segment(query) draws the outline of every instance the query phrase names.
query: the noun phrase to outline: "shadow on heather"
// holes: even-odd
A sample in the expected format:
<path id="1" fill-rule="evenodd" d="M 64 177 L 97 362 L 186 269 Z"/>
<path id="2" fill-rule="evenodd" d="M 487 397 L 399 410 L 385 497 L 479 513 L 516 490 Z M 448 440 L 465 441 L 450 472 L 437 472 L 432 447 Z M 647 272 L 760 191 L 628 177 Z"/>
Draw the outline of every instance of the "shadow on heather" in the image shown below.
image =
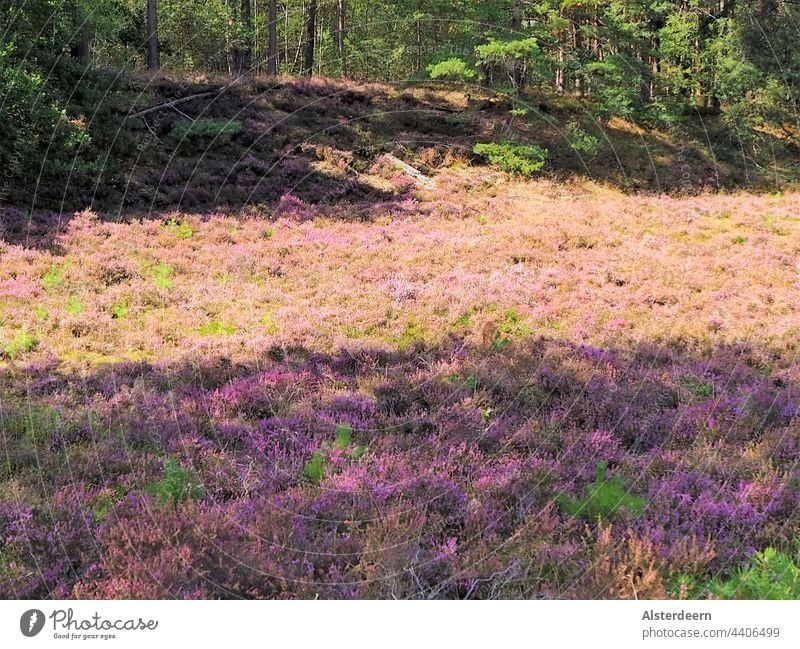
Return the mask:
<path id="1" fill-rule="evenodd" d="M 345 349 L 328 355 L 302 347 L 273 347 L 241 364 L 226 358 L 189 359 L 177 364 L 120 363 L 82 375 L 63 372 L 55 362 L 7 372 L 3 379 L 3 461 L 0 465 L 0 592 L 4 597 L 195 598 L 626 598 L 702 597 L 709 579 L 730 574 L 763 547 L 791 548 L 800 518 L 800 394 L 791 365 L 763 350 L 743 345 L 721 346 L 702 354 L 679 342 L 603 349 L 548 339 L 497 340 L 478 348 L 456 337 L 434 346 L 420 344 L 408 349 Z"/>

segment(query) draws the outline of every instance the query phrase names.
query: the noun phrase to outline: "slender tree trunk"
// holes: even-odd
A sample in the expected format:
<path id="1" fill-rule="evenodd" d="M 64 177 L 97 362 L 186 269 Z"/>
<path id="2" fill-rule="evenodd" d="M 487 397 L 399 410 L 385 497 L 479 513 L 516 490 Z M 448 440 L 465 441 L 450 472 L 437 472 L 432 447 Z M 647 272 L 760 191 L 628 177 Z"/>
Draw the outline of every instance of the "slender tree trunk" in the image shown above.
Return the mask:
<path id="1" fill-rule="evenodd" d="M 572 23 L 572 46 L 573 56 L 580 57 L 582 48 L 583 46 L 580 29 L 580 16 L 577 14 Z M 582 80 L 580 71 L 578 71 L 573 80 L 575 94 L 581 98 L 583 95 L 583 91 Z"/>
<path id="2" fill-rule="evenodd" d="M 304 73 L 308 76 L 312 76 L 314 65 L 317 21 L 317 0 L 310 0 L 308 7 L 306 30 L 306 38 L 304 58 Z"/>
<path id="3" fill-rule="evenodd" d="M 157 0 L 147 0 L 147 39 L 146 43 L 147 53 L 147 67 L 151 70 L 158 70 L 160 67 L 160 59 L 157 18 Z"/>
<path id="4" fill-rule="evenodd" d="M 512 39 L 517 40 L 523 37 L 521 33 L 523 21 L 523 12 L 521 0 L 515 0 L 512 6 L 512 16 L 511 21 Z M 519 92 L 522 88 L 524 80 L 524 70 L 522 61 L 517 60 L 513 62 L 512 79 L 516 91 Z"/>
<path id="5" fill-rule="evenodd" d="M 241 0 L 241 21 L 244 28 L 245 34 L 244 42 L 240 43 L 240 51 L 238 68 L 238 74 L 248 74 L 251 68 L 252 48 L 251 50 L 252 34 L 252 25 L 251 0 Z"/>
<path id="6" fill-rule="evenodd" d="M 416 51 L 415 72 L 419 72 L 421 70 L 422 66 L 423 53 L 422 50 L 423 45 L 422 40 L 422 31 L 421 20 L 417 18 L 415 27 L 416 39 Z"/>
<path id="7" fill-rule="evenodd" d="M 268 61 L 267 74 L 270 76 L 277 76 L 277 60 L 278 56 L 277 47 L 277 0 L 269 0 L 268 11 Z"/>
<path id="8" fill-rule="evenodd" d="M 90 43 L 92 34 L 88 34 L 86 17 L 82 10 L 84 6 L 75 4 L 73 17 L 77 27 L 75 35 L 75 39 L 71 46 L 71 56 L 77 59 L 82 65 L 87 66 L 91 63 L 91 50 Z"/>
<path id="9" fill-rule="evenodd" d="M 82 65 L 89 65 L 91 62 L 91 49 L 89 40 L 82 38 L 76 42 L 72 49 L 72 54 Z"/>
<path id="10" fill-rule="evenodd" d="M 557 94 L 564 94 L 564 66 L 565 54 L 563 45 L 559 43 L 557 58 L 557 66 L 555 72 L 555 86 Z"/>
<path id="11" fill-rule="evenodd" d="M 346 0 L 338 0 L 337 23 L 337 32 L 336 37 L 338 54 L 342 71 L 345 76 L 347 69 L 345 55 L 345 39 L 347 31 L 347 24 L 346 20 L 347 8 Z"/>

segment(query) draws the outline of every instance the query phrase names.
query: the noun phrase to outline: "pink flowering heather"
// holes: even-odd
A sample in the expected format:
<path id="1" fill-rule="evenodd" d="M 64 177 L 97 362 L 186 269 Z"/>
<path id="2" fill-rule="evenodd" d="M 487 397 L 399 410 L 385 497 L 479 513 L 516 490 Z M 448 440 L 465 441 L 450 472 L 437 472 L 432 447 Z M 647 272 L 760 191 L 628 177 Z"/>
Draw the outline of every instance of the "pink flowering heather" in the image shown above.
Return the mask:
<path id="1" fill-rule="evenodd" d="M 416 187 L 405 177 L 363 174 L 359 185 L 318 188 L 299 181 L 314 169 L 289 157 L 279 172 L 295 178 L 267 209 L 231 213 L 176 210 L 152 218 L 116 220 L 102 213 L 35 213 L 0 245 L 0 430 L 0 596 L 30 598 L 330 598 L 703 597 L 712 578 L 726 579 L 766 547 L 792 552 L 800 527 L 800 375 L 796 356 L 800 297 L 799 196 L 781 195 L 629 196 L 593 183 L 516 182 L 484 170 L 456 168 L 438 174 L 433 190 Z M 263 162 L 251 155 L 236 163 L 237 174 L 270 175 Z M 323 81 L 314 79 L 292 91 L 316 93 Z M 369 180 L 381 191 L 369 201 L 361 190 Z"/>

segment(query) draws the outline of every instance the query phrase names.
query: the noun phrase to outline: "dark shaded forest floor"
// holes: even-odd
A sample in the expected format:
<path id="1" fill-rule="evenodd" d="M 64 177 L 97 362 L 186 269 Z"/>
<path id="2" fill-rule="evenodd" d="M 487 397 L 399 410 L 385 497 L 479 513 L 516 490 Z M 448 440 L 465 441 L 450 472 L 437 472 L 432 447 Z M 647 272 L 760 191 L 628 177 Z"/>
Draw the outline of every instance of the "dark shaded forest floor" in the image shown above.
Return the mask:
<path id="1" fill-rule="evenodd" d="M 550 154 L 542 176 L 553 180 L 588 179 L 629 192 L 640 191 L 682 194 L 724 189 L 781 190 L 797 181 L 798 148 L 779 133 L 760 132 L 757 146 L 717 115 L 691 113 L 672 126 L 651 129 L 615 118 L 600 124 L 577 99 L 531 95 L 512 97 L 477 88 L 437 85 L 402 87 L 324 79 L 250 79 L 232 84 L 229 79 L 176 80 L 163 77 L 128 77 L 116 81 L 113 91 L 102 101 L 102 114 L 84 116 L 85 122 L 105 121 L 95 144 L 108 153 L 88 179 L 73 178 L 66 188 L 55 183 L 39 187 L 33 198 L 27 189 L 14 199 L 22 206 L 76 209 L 88 207 L 107 213 L 149 213 L 171 209 L 201 211 L 254 209 L 275 203 L 288 191 L 315 205 L 383 201 L 388 198 L 386 188 L 369 177 L 381 155 L 389 152 L 430 176 L 444 170 L 484 163 L 471 151 L 476 143 L 511 138 L 544 146 Z M 576 126 L 598 144 L 590 152 L 575 146 L 571 129 Z M 227 124 L 232 130 L 217 137 L 202 128 L 205 121 Z M 180 103 L 132 119 L 127 116 L 176 100 Z M 195 121 L 195 133 L 182 131 Z"/>

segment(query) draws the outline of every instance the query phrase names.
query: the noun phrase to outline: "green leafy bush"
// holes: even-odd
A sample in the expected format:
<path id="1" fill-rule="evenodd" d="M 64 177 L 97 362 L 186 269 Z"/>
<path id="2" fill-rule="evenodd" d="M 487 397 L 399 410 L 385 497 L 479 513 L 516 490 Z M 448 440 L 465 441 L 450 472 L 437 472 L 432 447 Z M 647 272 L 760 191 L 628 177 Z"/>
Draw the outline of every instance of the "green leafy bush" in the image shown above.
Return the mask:
<path id="1" fill-rule="evenodd" d="M 154 267 L 153 271 L 155 278 L 155 283 L 158 288 L 163 289 L 170 289 L 173 285 L 171 278 L 174 273 L 174 269 L 162 260 L 158 265 Z"/>
<path id="2" fill-rule="evenodd" d="M 194 233 L 192 227 L 187 223 L 173 218 L 167 221 L 166 226 L 178 239 L 187 239 L 192 237 Z"/>
<path id="3" fill-rule="evenodd" d="M 557 503 L 563 511 L 577 518 L 597 519 L 598 517 L 608 519 L 623 513 L 627 513 L 637 517 L 642 514 L 646 506 L 646 500 L 630 493 L 626 488 L 621 477 L 617 475 L 607 478 L 607 464 L 601 461 L 596 467 L 596 477 L 594 483 L 586 486 L 586 496 L 582 498 L 576 498 L 566 495 L 557 496 Z"/>
<path id="4" fill-rule="evenodd" d="M 576 122 L 572 122 L 567 125 L 565 134 L 571 149 L 585 158 L 591 159 L 597 156 L 600 146 L 600 142 L 598 138 L 588 133 Z"/>
<path id="5" fill-rule="evenodd" d="M 42 282 L 43 285 L 46 290 L 54 290 L 60 288 L 64 283 L 63 271 L 58 266 L 52 266 L 43 277 Z"/>
<path id="6" fill-rule="evenodd" d="M 321 451 L 316 451 L 312 456 L 311 460 L 304 466 L 303 472 L 305 477 L 314 484 L 319 484 L 326 472 L 326 463 L 323 455 Z"/>
<path id="7" fill-rule="evenodd" d="M 429 65 L 427 68 L 430 78 L 464 82 L 472 80 L 477 76 L 476 71 L 468 66 L 466 62 L 460 58 L 454 57 Z"/>
<path id="8" fill-rule="evenodd" d="M 492 164 L 500 167 L 510 173 L 528 176 L 533 175 L 543 168 L 548 154 L 547 150 L 534 144 L 521 144 L 508 140 L 495 143 L 479 143 L 474 146 L 473 152 L 484 157 Z"/>
<path id="9" fill-rule="evenodd" d="M 69 314 L 73 315 L 77 315 L 83 312 L 86 308 L 84 303 L 75 295 L 71 295 L 68 300 L 67 304 L 65 305 L 65 309 Z"/>

